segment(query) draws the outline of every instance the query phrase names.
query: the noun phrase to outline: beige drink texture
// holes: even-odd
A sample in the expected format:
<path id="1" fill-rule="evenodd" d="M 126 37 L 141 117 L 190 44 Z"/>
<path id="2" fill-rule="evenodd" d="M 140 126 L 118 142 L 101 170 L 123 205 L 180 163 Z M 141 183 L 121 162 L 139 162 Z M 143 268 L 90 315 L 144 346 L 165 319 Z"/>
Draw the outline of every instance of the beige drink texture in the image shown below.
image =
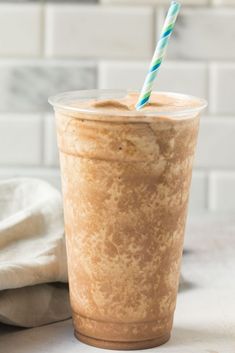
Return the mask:
<path id="1" fill-rule="evenodd" d="M 134 111 L 138 93 L 129 93 L 126 97 L 109 99 L 102 98 L 69 101 L 69 109 L 59 106 L 55 107 L 63 191 L 65 227 L 68 263 L 70 294 L 75 334 L 83 342 L 100 347 L 115 349 L 136 349 L 154 347 L 167 341 L 170 336 L 176 302 L 186 216 L 194 155 L 199 125 L 199 112 L 203 107 L 203 101 L 186 96 L 161 93 L 152 93 L 151 103 L 138 112 Z"/>

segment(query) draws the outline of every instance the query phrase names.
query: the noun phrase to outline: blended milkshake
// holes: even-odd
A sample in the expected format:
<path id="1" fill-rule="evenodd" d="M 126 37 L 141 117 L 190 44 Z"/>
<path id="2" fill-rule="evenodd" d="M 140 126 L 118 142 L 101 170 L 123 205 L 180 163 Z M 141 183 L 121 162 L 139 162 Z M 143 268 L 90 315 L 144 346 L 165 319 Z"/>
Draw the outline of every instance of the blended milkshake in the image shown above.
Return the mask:
<path id="1" fill-rule="evenodd" d="M 54 97 L 49 101 L 55 106 L 62 180 L 70 294 L 75 334 L 79 340 L 94 346 L 115 349 L 137 349 L 153 347 L 166 342 L 170 336 L 176 302 L 186 216 L 194 155 L 199 125 L 199 113 L 205 106 L 205 101 L 190 96 L 167 93 L 152 93 L 151 102 L 138 112 L 135 108 L 138 92 L 101 91 L 71 92 Z"/>

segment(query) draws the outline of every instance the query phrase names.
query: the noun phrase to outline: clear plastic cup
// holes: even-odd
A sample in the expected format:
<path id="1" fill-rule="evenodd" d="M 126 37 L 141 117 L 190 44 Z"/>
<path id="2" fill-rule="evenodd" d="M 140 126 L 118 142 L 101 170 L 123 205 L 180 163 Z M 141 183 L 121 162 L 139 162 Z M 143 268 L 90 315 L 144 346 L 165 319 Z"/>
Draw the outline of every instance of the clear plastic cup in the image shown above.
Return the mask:
<path id="1" fill-rule="evenodd" d="M 75 335 L 81 341 L 94 346 L 113 349 L 140 349 L 161 345 L 170 338 L 177 294 L 186 217 L 194 156 L 199 124 L 199 113 L 207 105 L 203 99 L 172 93 L 163 93 L 183 103 L 172 110 L 157 109 L 153 111 L 122 111 L 94 107 L 87 107 L 86 102 L 92 100 L 98 102 L 107 99 L 121 99 L 129 92 L 117 90 L 93 90 L 62 93 L 49 99 L 55 110 L 63 194 L 66 241 L 68 260 L 69 285 Z"/>

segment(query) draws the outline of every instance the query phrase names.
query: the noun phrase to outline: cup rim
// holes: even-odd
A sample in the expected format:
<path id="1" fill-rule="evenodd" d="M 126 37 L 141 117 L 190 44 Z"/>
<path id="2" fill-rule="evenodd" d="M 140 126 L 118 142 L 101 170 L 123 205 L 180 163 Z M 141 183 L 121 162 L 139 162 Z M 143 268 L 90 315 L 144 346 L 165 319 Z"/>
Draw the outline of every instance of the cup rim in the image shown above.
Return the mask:
<path id="1" fill-rule="evenodd" d="M 161 94 L 166 95 L 187 101 L 192 100 L 198 104 L 190 107 L 190 105 L 178 110 L 172 111 L 161 111 L 156 109 L 149 111 L 145 109 L 144 111 L 140 110 L 130 111 L 113 111 L 92 107 L 87 108 L 69 105 L 75 100 L 75 98 L 77 102 L 79 99 L 82 101 L 90 99 L 107 99 L 122 98 L 129 93 L 135 93 L 139 90 L 113 89 L 92 89 L 90 90 L 82 90 L 68 91 L 60 93 L 56 95 L 50 96 L 48 99 L 49 104 L 51 104 L 55 110 L 61 109 L 74 113 L 104 116 L 105 117 L 109 116 L 120 117 L 131 117 L 137 119 L 144 116 L 147 117 L 175 117 L 177 118 L 189 116 L 193 114 L 198 113 L 204 109 L 208 105 L 207 101 L 203 98 L 196 97 L 196 96 L 179 93 L 163 91 L 153 91 L 153 93 Z"/>

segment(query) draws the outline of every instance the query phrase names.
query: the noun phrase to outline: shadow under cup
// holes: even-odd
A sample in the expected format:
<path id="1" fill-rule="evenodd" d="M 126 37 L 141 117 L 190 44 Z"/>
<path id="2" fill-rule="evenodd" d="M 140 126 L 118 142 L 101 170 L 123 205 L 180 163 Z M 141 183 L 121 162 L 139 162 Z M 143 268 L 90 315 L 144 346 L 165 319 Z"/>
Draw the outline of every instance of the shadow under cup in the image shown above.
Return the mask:
<path id="1" fill-rule="evenodd" d="M 128 91 L 100 90 L 63 93 L 49 99 L 55 110 L 62 182 L 70 296 L 76 338 L 86 343 L 99 347 L 114 349 L 139 349 L 157 346 L 167 341 L 170 337 L 177 294 L 185 224 L 194 155 L 199 125 L 199 113 L 207 105 L 204 100 L 190 96 L 168 93 L 163 94 L 183 102 L 179 109 L 168 111 L 152 110 L 128 111 L 97 108 L 93 105 L 86 104 L 87 101 L 94 101 L 120 99 L 127 95 Z M 192 99 L 197 105 L 189 106 Z"/>

